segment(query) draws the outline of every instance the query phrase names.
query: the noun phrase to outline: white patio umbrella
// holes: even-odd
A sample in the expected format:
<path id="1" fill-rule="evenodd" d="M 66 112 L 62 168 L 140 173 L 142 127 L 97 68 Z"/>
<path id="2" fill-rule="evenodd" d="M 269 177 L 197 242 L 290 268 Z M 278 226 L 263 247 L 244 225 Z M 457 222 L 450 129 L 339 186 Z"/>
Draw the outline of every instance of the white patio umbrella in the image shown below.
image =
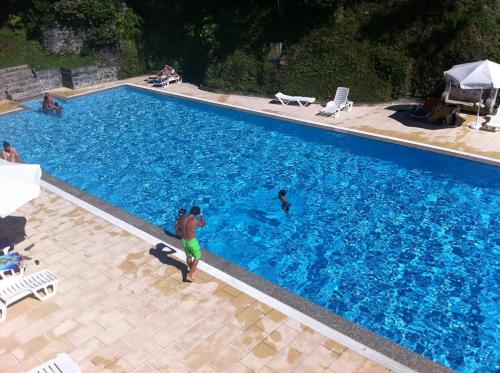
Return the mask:
<path id="1" fill-rule="evenodd" d="M 496 89 L 500 88 L 500 64 L 487 60 L 483 60 L 474 62 L 456 65 L 454 65 L 451 69 L 444 72 L 445 77 L 449 79 L 463 89 L 481 89 L 481 98 L 484 89 Z M 478 110 L 475 125 L 471 127 L 477 129 L 479 128 L 478 121 L 481 104 L 481 100 L 478 104 Z"/>
<path id="2" fill-rule="evenodd" d="M 39 164 L 23 164 L 13 163 L 0 159 L 0 218 L 4 218 L 26 203 L 35 198 L 40 194 L 40 180 L 42 172 Z"/>

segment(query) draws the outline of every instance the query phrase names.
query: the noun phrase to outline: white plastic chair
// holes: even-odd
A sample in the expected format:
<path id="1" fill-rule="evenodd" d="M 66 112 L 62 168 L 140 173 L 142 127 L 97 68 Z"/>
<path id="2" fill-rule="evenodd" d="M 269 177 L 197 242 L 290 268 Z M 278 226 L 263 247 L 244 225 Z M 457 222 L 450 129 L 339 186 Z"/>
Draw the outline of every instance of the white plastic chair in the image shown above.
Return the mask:
<path id="1" fill-rule="evenodd" d="M 81 371 L 78 366 L 67 353 L 59 353 L 55 358 L 48 361 L 29 371 L 29 373 L 80 373 Z"/>
<path id="2" fill-rule="evenodd" d="M 48 270 L 43 270 L 30 275 L 20 278 L 4 280 L 0 281 L 0 322 L 5 321 L 7 314 L 7 307 L 11 304 L 27 296 L 31 295 L 35 296 L 38 300 L 43 301 L 55 295 L 58 289 L 59 279 Z"/>
<path id="3" fill-rule="evenodd" d="M 348 110 L 346 111 L 352 110 L 353 102 L 348 100 L 349 88 L 345 87 L 338 87 L 335 95 L 334 100 L 328 102 L 324 108 L 320 110 L 319 115 L 331 116 L 335 117 L 339 114 L 341 110 Z"/>
<path id="4" fill-rule="evenodd" d="M 497 110 L 497 111 L 496 115 L 492 116 L 490 116 L 490 118 L 488 122 L 484 123 L 484 125 L 487 129 L 495 131 L 498 128 L 500 128 L 500 110 Z"/>

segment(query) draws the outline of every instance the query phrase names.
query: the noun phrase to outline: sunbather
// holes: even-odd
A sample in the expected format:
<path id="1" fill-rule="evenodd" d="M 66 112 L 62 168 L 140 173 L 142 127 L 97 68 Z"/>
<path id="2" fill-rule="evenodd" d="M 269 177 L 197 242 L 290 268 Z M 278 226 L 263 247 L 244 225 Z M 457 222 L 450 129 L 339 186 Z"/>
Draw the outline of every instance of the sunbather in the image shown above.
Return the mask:
<path id="1" fill-rule="evenodd" d="M 164 68 L 156 75 L 156 79 L 162 81 L 172 76 L 174 76 L 175 72 L 175 69 L 170 66 L 166 64 Z"/>

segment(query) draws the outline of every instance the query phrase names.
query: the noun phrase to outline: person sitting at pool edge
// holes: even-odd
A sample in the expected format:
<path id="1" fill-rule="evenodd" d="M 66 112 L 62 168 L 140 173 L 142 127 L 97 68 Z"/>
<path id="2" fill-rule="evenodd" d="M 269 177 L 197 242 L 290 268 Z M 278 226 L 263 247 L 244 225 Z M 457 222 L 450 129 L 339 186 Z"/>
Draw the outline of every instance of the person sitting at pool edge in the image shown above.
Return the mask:
<path id="1" fill-rule="evenodd" d="M 288 214 L 291 204 L 288 200 L 286 196 L 286 190 L 282 189 L 281 189 L 278 194 L 278 199 L 280 200 L 281 204 L 281 208 Z"/>
<path id="2" fill-rule="evenodd" d="M 185 250 L 186 256 L 186 260 L 189 271 L 185 281 L 190 282 L 194 282 L 194 274 L 200 259 L 201 259 L 201 248 L 197 239 L 196 238 L 196 229 L 199 227 L 206 227 L 206 222 L 205 218 L 199 206 L 193 206 L 190 211 L 190 213 L 182 226 L 181 224 L 180 230 L 182 233 L 182 245 Z M 200 215 L 200 220 L 197 219 L 197 215 Z"/>
<path id="3" fill-rule="evenodd" d="M 21 159 L 16 149 L 10 145 L 10 143 L 4 140 L 3 145 L 2 158 L 7 161 L 17 163 L 21 163 Z"/>

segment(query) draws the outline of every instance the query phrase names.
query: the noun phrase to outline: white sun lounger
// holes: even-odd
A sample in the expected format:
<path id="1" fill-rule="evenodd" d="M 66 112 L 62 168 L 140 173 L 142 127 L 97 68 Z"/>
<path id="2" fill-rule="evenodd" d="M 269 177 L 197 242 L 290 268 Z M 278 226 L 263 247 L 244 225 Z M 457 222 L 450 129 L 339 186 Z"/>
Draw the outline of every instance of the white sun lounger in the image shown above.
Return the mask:
<path id="1" fill-rule="evenodd" d="M 486 128 L 487 129 L 495 131 L 498 128 L 500 128 L 500 110 L 497 110 L 497 111 L 496 115 L 490 117 L 489 121 L 485 123 L 484 124 L 484 125 Z"/>
<path id="2" fill-rule="evenodd" d="M 155 87 L 165 87 L 169 86 L 170 83 L 174 82 L 178 83 L 182 83 L 182 77 L 179 75 L 174 75 L 176 76 L 172 76 L 164 80 L 160 83 L 156 83 L 152 85 Z"/>
<path id="3" fill-rule="evenodd" d="M 57 293 L 59 279 L 48 270 L 43 270 L 25 277 L 0 281 L 0 322 L 6 321 L 7 307 L 11 304 L 31 294 L 41 301 L 43 301 L 51 297 Z"/>
<path id="4" fill-rule="evenodd" d="M 67 353 L 59 353 L 56 358 L 50 360 L 29 371 L 28 373 L 80 373 L 81 371 L 78 366 Z"/>
<path id="5" fill-rule="evenodd" d="M 353 103 L 352 101 L 348 101 L 349 88 L 343 87 L 338 87 L 335 95 L 334 100 L 328 102 L 324 108 L 320 110 L 319 115 L 331 116 L 336 117 L 340 112 L 340 111 L 345 109 L 349 111 L 352 109 Z"/>
<path id="6" fill-rule="evenodd" d="M 275 94 L 275 97 L 279 100 L 282 105 L 288 105 L 288 103 L 293 102 L 294 102 L 298 103 L 301 107 L 305 105 L 306 106 L 311 104 L 315 102 L 315 98 L 311 97 L 295 96 L 291 96 L 281 93 L 283 92 L 279 92 Z"/>
<path id="7" fill-rule="evenodd" d="M 0 280 L 10 279 L 13 278 L 22 277 L 25 271 L 25 265 L 23 265 L 23 266 L 16 269 L 0 270 Z"/>

